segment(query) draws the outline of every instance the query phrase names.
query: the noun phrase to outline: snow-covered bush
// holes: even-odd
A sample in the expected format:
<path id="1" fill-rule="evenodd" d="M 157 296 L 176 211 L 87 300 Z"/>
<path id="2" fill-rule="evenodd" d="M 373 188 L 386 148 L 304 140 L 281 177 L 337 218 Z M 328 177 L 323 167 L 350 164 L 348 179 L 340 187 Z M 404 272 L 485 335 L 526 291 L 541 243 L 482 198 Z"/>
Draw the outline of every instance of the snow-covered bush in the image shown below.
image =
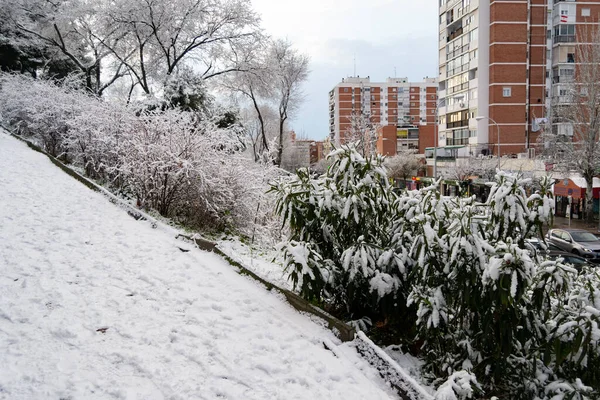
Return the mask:
<path id="1" fill-rule="evenodd" d="M 86 175 L 127 197 L 135 199 L 139 207 L 156 211 L 181 223 L 202 229 L 233 230 L 250 236 L 258 231 L 259 236 L 277 236 L 278 220 L 273 212 L 274 206 L 273 196 L 266 194 L 268 182 L 280 173 L 272 165 L 256 163 L 241 152 L 237 125 L 225 124 L 218 108 L 202 115 L 198 110 L 188 112 L 178 108 L 148 107 L 148 103 L 127 105 L 108 102 L 51 82 L 4 74 L 0 76 L 0 114 L 4 122 L 18 128 L 19 132 L 39 142 L 50 153 L 82 169 Z"/>
<path id="2" fill-rule="evenodd" d="M 599 390 L 599 276 L 585 269 L 580 273 L 558 261 L 550 261 L 528 250 L 525 239 L 541 234 L 542 224 L 550 220 L 554 206 L 549 179 L 542 180 L 533 194 L 528 196 L 524 187 L 531 182 L 516 175 L 499 172 L 486 203 L 477 203 L 473 197 L 443 197 L 435 185 L 419 190 L 395 194 L 389 187 L 379 158 L 364 159 L 351 147 L 344 147 L 333 154 L 335 160 L 327 174 L 318 179 L 312 179 L 304 172 L 274 188 L 279 196 L 278 209 L 290 225 L 294 247 L 281 245 L 292 279 L 304 295 L 322 302 L 344 305 L 351 312 L 338 314 L 350 320 L 364 316 L 400 320 L 413 326 L 417 338 L 395 337 L 397 342 L 415 339 L 421 346 L 425 375 L 438 385 L 461 371 L 474 374 L 486 394 L 517 399 L 549 399 L 556 395 L 593 397 Z M 454 387 L 457 381 L 453 378 L 445 385 Z M 414 318 L 405 316 L 412 311 Z"/>
<path id="3" fill-rule="evenodd" d="M 407 274 L 406 253 L 396 252 L 394 243 L 402 239 L 392 237 L 393 198 L 381 157 L 365 158 L 359 154 L 354 146 L 344 146 L 328 155 L 332 163 L 326 174 L 314 180 L 306 169 L 301 169 L 288 181 L 281 181 L 274 185 L 272 190 L 278 194 L 277 210 L 292 228 L 290 242 L 282 247 L 286 266 L 294 283 L 307 298 L 325 302 L 330 309 L 335 309 L 349 319 L 360 319 L 366 316 L 375 321 L 386 318 L 387 310 L 395 309 L 394 304 L 404 302 L 400 290 Z"/>
<path id="4" fill-rule="evenodd" d="M 68 130 L 67 121 L 82 113 L 86 104 L 90 99 L 88 95 L 65 88 L 60 88 L 54 84 L 44 81 L 35 80 L 26 76 L 2 74 L 0 78 L 0 108 L 2 117 L 6 122 L 15 126 L 22 135 L 35 138 L 46 151 L 56 157 L 67 158 L 64 142 Z"/>
<path id="5" fill-rule="evenodd" d="M 464 370 L 453 373 L 437 390 L 434 397 L 435 400 L 465 400 L 474 398 L 474 394 L 482 390 L 478 383 L 475 375 Z"/>

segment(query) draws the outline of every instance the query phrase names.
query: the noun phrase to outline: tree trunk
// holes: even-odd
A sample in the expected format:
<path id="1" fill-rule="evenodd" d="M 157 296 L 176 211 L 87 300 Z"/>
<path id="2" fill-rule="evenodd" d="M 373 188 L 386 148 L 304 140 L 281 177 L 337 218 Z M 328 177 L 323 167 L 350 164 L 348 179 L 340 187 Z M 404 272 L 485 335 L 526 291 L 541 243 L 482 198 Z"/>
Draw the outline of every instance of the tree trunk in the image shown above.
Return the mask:
<path id="1" fill-rule="evenodd" d="M 587 187 L 586 186 L 585 209 L 585 218 L 587 222 L 591 224 L 594 222 L 593 199 L 593 177 L 586 177 L 586 181 Z"/>

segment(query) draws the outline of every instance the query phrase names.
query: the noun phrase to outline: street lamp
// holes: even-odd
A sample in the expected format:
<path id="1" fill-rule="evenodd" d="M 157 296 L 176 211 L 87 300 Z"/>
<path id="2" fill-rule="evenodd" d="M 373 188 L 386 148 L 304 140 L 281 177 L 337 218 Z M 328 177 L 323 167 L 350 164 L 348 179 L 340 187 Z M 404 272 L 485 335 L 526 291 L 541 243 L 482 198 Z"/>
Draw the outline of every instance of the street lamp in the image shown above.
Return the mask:
<path id="1" fill-rule="evenodd" d="M 434 136 L 434 161 L 433 176 L 434 180 L 437 179 L 437 149 L 438 145 L 439 127 L 439 108 L 441 103 L 446 101 L 444 100 L 446 99 L 440 99 L 436 104 L 435 118 L 434 125 L 435 123 Z"/>
<path id="2" fill-rule="evenodd" d="M 475 118 L 476 121 L 480 121 L 486 119 L 490 121 L 495 125 L 496 125 L 497 131 L 497 145 L 498 149 L 497 154 L 498 165 L 497 168 L 500 169 L 500 130 L 499 126 L 496 121 L 486 116 L 479 116 Z"/>

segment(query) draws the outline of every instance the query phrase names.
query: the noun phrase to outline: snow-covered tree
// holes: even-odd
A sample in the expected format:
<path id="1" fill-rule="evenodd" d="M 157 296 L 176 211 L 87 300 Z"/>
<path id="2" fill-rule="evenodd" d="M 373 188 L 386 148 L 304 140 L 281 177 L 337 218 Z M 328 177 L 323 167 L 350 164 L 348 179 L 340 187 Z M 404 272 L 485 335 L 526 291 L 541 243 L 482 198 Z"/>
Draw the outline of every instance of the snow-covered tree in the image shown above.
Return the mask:
<path id="1" fill-rule="evenodd" d="M 288 123 L 303 100 L 302 87 L 308 76 L 308 57 L 297 51 L 289 41 L 280 39 L 265 39 L 247 51 L 253 52 L 253 58 L 245 64 L 245 70 L 233 73 L 221 79 L 221 86 L 238 97 L 241 102 L 247 105 L 247 109 L 253 111 L 246 113 L 246 120 L 248 125 L 253 127 L 251 134 L 256 159 L 266 159 L 265 154 L 271 153 L 274 164 L 281 166 L 285 149 L 289 141 L 287 137 L 289 130 Z M 274 147 L 269 144 L 273 137 L 277 138 Z M 273 113 L 277 121 L 273 132 Z"/>
<path id="2" fill-rule="evenodd" d="M 246 60 L 239 58 L 239 54 L 250 55 L 242 50 L 254 42 L 259 34 L 259 19 L 247 2 L 239 0 L 226 1 L 222 0 L 177 0 L 173 1 L 155 0 L 149 1 L 135 0 L 113 2 L 108 10 L 108 20 L 123 37 L 115 44 L 106 44 L 113 57 L 125 65 L 137 85 L 146 95 L 156 91 L 156 85 L 164 81 L 166 77 L 175 73 L 182 66 L 194 62 L 198 65 L 199 75 L 202 79 L 207 79 L 244 68 Z"/>
<path id="3" fill-rule="evenodd" d="M 416 176 L 419 170 L 423 168 L 422 158 L 413 151 L 407 150 L 403 150 L 394 156 L 386 158 L 384 165 L 387 168 L 389 177 L 395 180 L 400 180 L 404 182 L 413 176 Z"/>
<path id="4" fill-rule="evenodd" d="M 24 0 L 16 0 L 18 13 L 12 13 L 12 22 L 23 35 L 54 51 L 54 55 L 46 51 L 48 67 L 47 74 L 51 76 L 57 73 L 64 74 L 71 72 L 77 72 L 82 75 L 85 87 L 92 93 L 100 95 L 110 86 L 125 73 L 122 63 L 107 58 L 109 51 L 107 46 L 115 44 L 123 38 L 123 34 L 105 22 L 104 15 L 108 3 L 102 1 L 92 2 L 81 0 L 66 1 Z"/>

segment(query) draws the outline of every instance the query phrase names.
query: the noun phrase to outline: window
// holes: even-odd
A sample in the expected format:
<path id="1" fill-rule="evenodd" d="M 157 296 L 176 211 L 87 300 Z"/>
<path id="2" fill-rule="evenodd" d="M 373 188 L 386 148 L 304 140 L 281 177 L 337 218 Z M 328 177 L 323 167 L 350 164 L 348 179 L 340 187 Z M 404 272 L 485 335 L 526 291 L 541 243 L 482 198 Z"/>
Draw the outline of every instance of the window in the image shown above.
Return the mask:
<path id="1" fill-rule="evenodd" d="M 348 86 L 347 88 L 346 86 L 344 89 L 344 92 L 348 92 L 349 90 Z"/>
<path id="2" fill-rule="evenodd" d="M 590 8 L 582 8 L 581 11 L 581 15 L 585 17 L 589 17 L 591 15 L 590 12 Z"/>
<path id="3" fill-rule="evenodd" d="M 469 42 L 472 42 L 477 40 L 478 38 L 478 29 L 476 28 L 469 32 Z"/>
<path id="4" fill-rule="evenodd" d="M 375 95 L 371 95 L 371 100 L 375 100 Z"/>
<path id="5" fill-rule="evenodd" d="M 504 87 L 503 90 L 503 97 L 511 97 L 512 91 L 511 92 L 511 87 Z"/>
<path id="6" fill-rule="evenodd" d="M 415 99 L 415 96 L 413 95 L 411 95 L 411 99 Z"/>
<path id="7" fill-rule="evenodd" d="M 575 62 L 574 57 L 574 53 L 568 53 L 567 56 L 567 63 L 573 63 Z"/>
<path id="8" fill-rule="evenodd" d="M 396 92 L 397 90 L 397 88 L 392 88 L 392 92 Z"/>

